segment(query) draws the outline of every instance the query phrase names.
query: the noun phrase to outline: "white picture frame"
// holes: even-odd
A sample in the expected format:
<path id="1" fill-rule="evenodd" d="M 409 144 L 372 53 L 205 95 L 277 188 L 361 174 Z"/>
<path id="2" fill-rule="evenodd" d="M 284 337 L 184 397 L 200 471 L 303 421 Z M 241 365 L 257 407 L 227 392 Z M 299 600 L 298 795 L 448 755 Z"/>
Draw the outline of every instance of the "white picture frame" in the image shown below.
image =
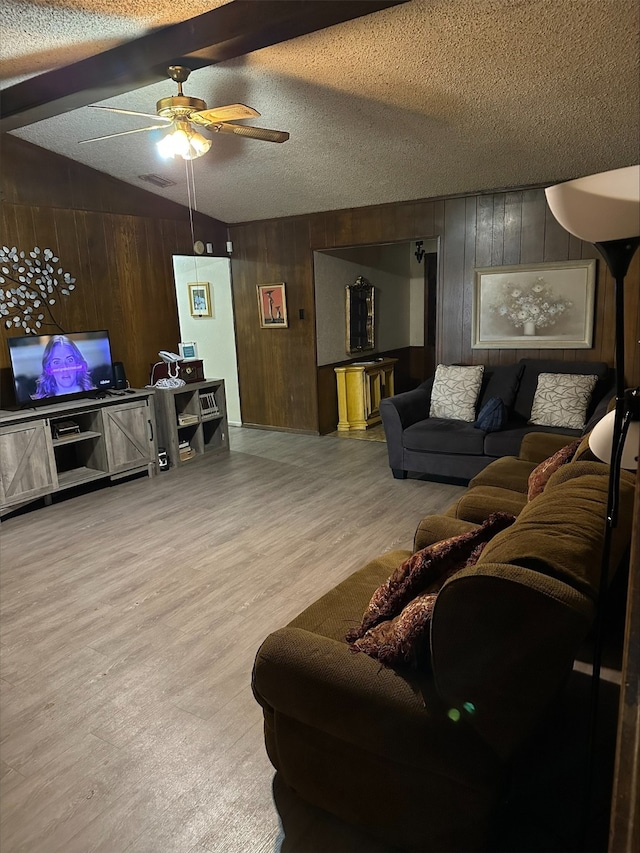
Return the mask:
<path id="1" fill-rule="evenodd" d="M 481 268 L 475 269 L 472 327 L 472 349 L 505 348 L 511 349 L 568 348 L 591 348 L 593 344 L 593 331 L 596 267 L 596 259 Z"/>
<path id="2" fill-rule="evenodd" d="M 178 342 L 178 350 L 182 360 L 198 360 L 197 342 Z"/>

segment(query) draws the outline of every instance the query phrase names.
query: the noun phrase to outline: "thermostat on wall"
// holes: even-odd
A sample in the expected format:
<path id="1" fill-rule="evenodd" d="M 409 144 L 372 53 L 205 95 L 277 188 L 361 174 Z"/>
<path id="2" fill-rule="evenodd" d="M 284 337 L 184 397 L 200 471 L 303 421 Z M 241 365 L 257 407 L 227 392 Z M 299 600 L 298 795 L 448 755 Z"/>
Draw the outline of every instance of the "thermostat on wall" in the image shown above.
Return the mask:
<path id="1" fill-rule="evenodd" d="M 197 342 L 179 342 L 178 345 L 180 355 L 183 360 L 192 360 L 198 358 L 197 349 Z"/>

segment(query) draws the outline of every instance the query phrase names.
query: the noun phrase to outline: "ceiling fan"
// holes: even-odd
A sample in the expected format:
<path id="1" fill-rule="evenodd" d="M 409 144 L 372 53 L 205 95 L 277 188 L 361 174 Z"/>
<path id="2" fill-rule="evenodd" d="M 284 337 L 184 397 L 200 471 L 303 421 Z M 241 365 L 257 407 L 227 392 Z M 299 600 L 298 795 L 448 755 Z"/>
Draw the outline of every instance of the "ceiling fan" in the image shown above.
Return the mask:
<path id="1" fill-rule="evenodd" d="M 98 105 L 88 105 L 94 108 L 123 114 L 153 118 L 163 123 L 79 141 L 83 144 L 151 130 L 172 128 L 156 145 L 163 156 L 180 156 L 186 160 L 194 159 L 206 153 L 211 146 L 211 141 L 192 126 L 198 126 L 215 133 L 227 133 L 264 141 L 282 143 L 289 139 L 289 132 L 236 124 L 234 121 L 257 117 L 261 114 L 254 109 L 242 104 L 234 104 L 208 109 L 205 100 L 184 95 L 183 86 L 192 71 L 188 68 L 176 65 L 168 67 L 168 76 L 178 84 L 178 94 L 158 100 L 155 114 Z"/>

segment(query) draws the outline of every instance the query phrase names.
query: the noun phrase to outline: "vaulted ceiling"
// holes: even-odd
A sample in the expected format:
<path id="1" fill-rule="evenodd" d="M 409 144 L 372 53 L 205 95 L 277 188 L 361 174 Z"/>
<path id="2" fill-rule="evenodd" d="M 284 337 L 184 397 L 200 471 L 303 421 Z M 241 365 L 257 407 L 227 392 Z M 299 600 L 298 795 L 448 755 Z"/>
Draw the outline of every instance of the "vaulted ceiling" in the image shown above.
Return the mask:
<path id="1" fill-rule="evenodd" d="M 640 0 L 414 0 L 392 3 L 291 0 L 186 0 L 178 5 L 172 0 L 4 0 L 0 62 L 2 130 L 185 205 L 190 163 L 161 160 L 155 148 L 159 131 L 137 133 L 81 145 L 80 140 L 154 124 L 151 119 L 91 109 L 87 104 L 98 103 L 154 114 L 156 101 L 176 93 L 176 85 L 164 75 L 167 65 L 179 60 L 195 69 L 184 87 L 186 94 L 204 99 L 209 107 L 243 102 L 262 114 L 244 123 L 289 131 L 290 139 L 282 145 L 216 133 L 210 152 L 192 162 L 198 210 L 229 223 L 516 186 L 543 184 L 635 163 L 640 159 Z M 163 190 L 139 178 L 149 173 L 175 182 Z"/>

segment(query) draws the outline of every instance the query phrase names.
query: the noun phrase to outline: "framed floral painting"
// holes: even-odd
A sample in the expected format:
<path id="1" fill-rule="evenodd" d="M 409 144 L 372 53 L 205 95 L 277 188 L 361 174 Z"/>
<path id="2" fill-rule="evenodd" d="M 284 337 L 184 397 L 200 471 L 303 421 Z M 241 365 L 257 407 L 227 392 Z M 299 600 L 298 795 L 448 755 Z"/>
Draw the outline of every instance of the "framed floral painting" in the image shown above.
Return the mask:
<path id="1" fill-rule="evenodd" d="M 477 268 L 475 272 L 472 331 L 472 348 L 522 348 L 527 349 L 550 348 L 592 348 L 596 260 L 583 260 L 525 265 Z"/>

